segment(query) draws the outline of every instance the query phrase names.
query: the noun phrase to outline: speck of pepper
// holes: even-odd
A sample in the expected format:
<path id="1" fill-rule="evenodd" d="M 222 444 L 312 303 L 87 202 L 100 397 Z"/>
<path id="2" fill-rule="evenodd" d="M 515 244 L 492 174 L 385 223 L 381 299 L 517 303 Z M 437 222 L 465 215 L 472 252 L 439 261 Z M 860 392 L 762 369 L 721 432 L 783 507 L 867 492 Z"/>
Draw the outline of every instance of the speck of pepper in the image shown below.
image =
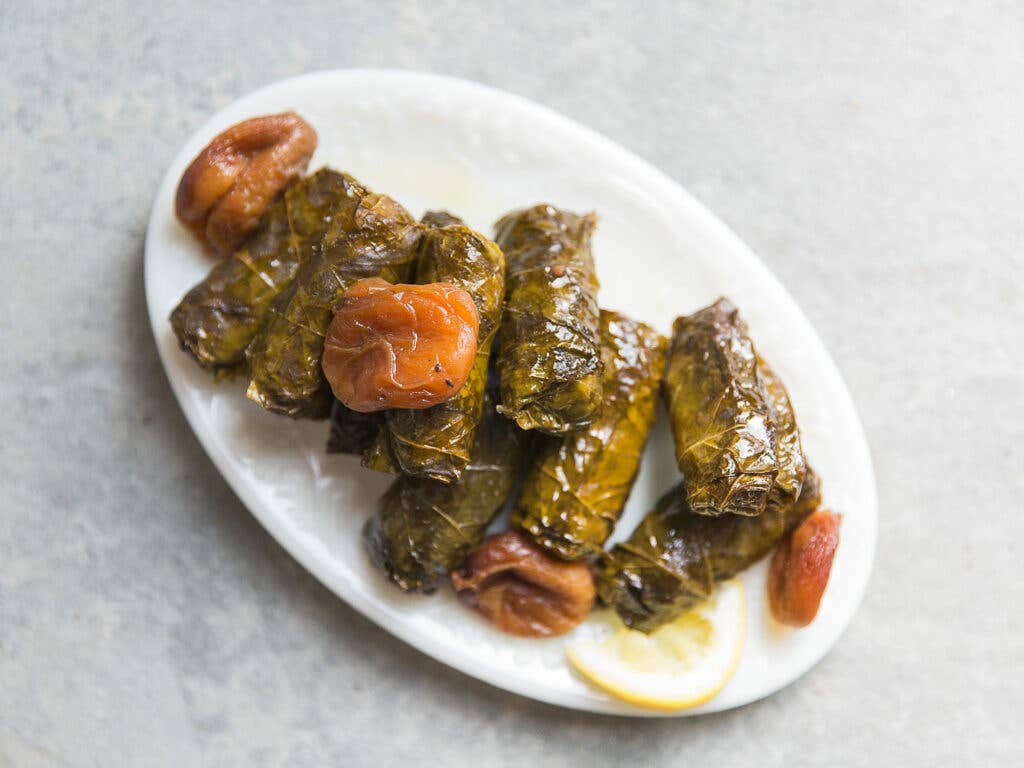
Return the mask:
<path id="1" fill-rule="evenodd" d="M 557 264 L 552 267 L 552 274 L 557 277 L 565 276 L 566 269 L 565 265 L 561 264 Z"/>
<path id="2" fill-rule="evenodd" d="M 442 369 L 440 362 L 437 362 L 434 367 L 434 371 L 439 373 Z"/>
<path id="3" fill-rule="evenodd" d="M 451 379 L 445 378 L 445 383 L 449 388 L 453 388 L 454 386 L 453 381 L 452 383 Z"/>

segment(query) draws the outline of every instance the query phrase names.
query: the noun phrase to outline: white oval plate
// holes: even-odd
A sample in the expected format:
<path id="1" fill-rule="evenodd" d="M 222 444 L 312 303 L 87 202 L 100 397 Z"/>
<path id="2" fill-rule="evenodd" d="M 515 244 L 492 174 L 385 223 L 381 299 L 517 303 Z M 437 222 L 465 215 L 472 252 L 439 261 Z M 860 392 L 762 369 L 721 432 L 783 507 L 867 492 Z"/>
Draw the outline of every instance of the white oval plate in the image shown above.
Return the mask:
<path id="1" fill-rule="evenodd" d="M 403 71 L 351 70 L 316 73 L 270 85 L 223 109 L 186 142 L 167 172 L 155 200 L 146 238 L 145 288 L 152 325 L 163 364 L 184 413 L 214 463 L 252 513 L 293 556 L 347 603 L 407 643 L 461 671 L 518 694 L 576 709 L 636 716 L 665 716 L 617 700 L 590 686 L 571 670 L 563 654 L 565 638 L 541 641 L 517 639 L 496 632 L 444 590 L 429 598 L 403 595 L 372 568 L 362 549 L 359 530 L 390 478 L 360 468 L 356 458 L 324 455 L 325 423 L 298 423 L 263 412 L 245 399 L 241 384 L 218 383 L 178 348 L 166 318 L 184 293 L 205 275 L 212 264 L 173 216 L 173 194 L 184 167 L 217 132 L 244 118 L 293 108 L 317 129 L 321 141 L 310 169 L 329 164 L 400 200 L 417 216 L 428 208 L 448 208 L 485 233 L 509 209 L 541 201 L 601 215 L 594 243 L 603 306 L 622 310 L 667 332 L 673 319 L 727 294 L 741 308 L 760 351 L 773 363 L 787 384 L 799 416 L 808 455 L 823 478 L 826 503 L 844 514 L 842 541 L 818 618 L 811 627 L 794 633 L 772 623 L 765 607 L 763 562 L 743 573 L 749 608 L 746 647 L 736 675 L 716 698 L 684 715 L 724 710 L 764 697 L 799 677 L 823 656 L 847 626 L 863 594 L 873 557 L 877 513 L 873 475 L 863 430 L 841 377 L 812 327 L 770 272 L 731 231 L 673 181 L 617 144 L 551 111 L 518 97 L 470 82 Z M 678 479 L 663 413 L 616 537 L 623 538 L 660 494 Z M 576 632 L 595 631 L 587 623 Z"/>

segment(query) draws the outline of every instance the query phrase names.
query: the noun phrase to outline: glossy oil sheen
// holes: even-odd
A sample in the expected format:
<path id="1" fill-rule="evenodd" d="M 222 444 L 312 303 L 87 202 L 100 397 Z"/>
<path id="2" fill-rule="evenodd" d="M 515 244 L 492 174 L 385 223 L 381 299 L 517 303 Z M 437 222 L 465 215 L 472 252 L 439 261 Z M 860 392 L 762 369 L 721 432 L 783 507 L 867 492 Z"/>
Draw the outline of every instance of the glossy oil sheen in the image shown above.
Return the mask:
<path id="1" fill-rule="evenodd" d="M 615 700 L 572 673 L 564 657 L 565 638 L 539 641 L 505 637 L 463 607 L 447 589 L 427 598 L 402 594 L 366 558 L 360 536 L 364 520 L 392 478 L 360 468 L 358 457 L 323 453 L 328 424 L 292 421 L 264 411 L 245 399 L 240 382 L 218 384 L 178 347 L 166 318 L 183 295 L 208 272 L 211 264 L 173 217 L 173 191 L 187 162 L 220 130 L 246 117 L 294 108 L 314 125 L 321 139 L 310 168 L 330 165 L 399 200 L 416 216 L 433 207 L 463 215 L 468 225 L 490 235 L 493 223 L 508 211 L 547 200 L 574 212 L 597 211 L 601 217 L 592 242 L 603 307 L 619 310 L 667 334 L 676 315 L 692 313 L 725 294 L 740 307 L 757 347 L 788 387 L 802 430 L 805 451 L 824 480 L 825 504 L 844 515 L 841 544 L 816 622 L 796 633 L 771 623 L 764 591 L 765 561 L 743 572 L 748 604 L 747 633 L 743 656 L 734 678 L 716 698 L 684 714 L 724 710 L 766 696 L 799 677 L 825 654 L 846 627 L 862 596 L 873 556 L 877 513 L 872 469 L 861 426 L 841 378 L 815 332 L 784 289 L 741 241 L 676 183 L 618 145 L 561 116 L 518 97 L 468 82 L 406 72 L 353 70 L 313 74 L 269 86 L 225 108 L 192 136 L 172 163 L 157 194 L 147 236 L 145 277 L 148 306 L 158 349 L 181 407 L 213 461 L 254 515 L 307 568 L 350 605 L 410 644 L 465 673 L 526 696 L 572 708 L 636 716 L 666 716 Z M 612 539 L 622 540 L 678 477 L 666 413 L 661 408 L 633 493 Z M 604 631 L 600 621 L 588 621 L 573 632 L 586 635 Z"/>

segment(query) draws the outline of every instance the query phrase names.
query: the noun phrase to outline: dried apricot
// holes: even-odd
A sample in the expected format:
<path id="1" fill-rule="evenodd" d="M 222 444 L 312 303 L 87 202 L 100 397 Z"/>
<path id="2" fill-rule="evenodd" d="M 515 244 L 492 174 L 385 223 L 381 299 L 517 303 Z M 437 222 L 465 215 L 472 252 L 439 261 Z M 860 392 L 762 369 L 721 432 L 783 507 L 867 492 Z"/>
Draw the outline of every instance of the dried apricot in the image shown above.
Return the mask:
<path id="1" fill-rule="evenodd" d="M 780 542 L 771 560 L 768 578 L 768 596 L 772 614 L 779 622 L 795 627 L 805 627 L 814 620 L 827 584 L 839 539 L 840 516 L 828 510 L 821 509 L 813 513 Z"/>
<path id="2" fill-rule="evenodd" d="M 466 382 L 475 360 L 478 337 L 478 313 L 470 293 L 449 283 L 436 283 L 425 285 L 393 285 L 379 278 L 358 280 L 345 294 L 337 307 L 327 333 L 322 360 L 324 373 L 337 399 L 354 411 L 372 412 L 390 408 L 425 409 L 454 397 Z"/>
<path id="3" fill-rule="evenodd" d="M 304 172 L 317 145 L 317 135 L 314 129 L 295 113 L 287 112 L 249 119 L 232 126 L 216 136 L 197 156 L 183 174 L 176 192 L 176 213 L 180 221 L 202 241 L 221 254 L 233 252 L 256 226 L 259 219 L 278 193 Z"/>
<path id="4" fill-rule="evenodd" d="M 499 629 L 514 635 L 537 637 L 545 637 L 564 634 L 584 620 L 594 604 L 596 590 L 592 574 L 587 564 L 559 561 L 546 554 L 523 533 L 516 531 L 506 531 L 486 539 L 472 551 L 461 569 L 452 573 L 451 580 L 461 600 L 482 614 Z"/>

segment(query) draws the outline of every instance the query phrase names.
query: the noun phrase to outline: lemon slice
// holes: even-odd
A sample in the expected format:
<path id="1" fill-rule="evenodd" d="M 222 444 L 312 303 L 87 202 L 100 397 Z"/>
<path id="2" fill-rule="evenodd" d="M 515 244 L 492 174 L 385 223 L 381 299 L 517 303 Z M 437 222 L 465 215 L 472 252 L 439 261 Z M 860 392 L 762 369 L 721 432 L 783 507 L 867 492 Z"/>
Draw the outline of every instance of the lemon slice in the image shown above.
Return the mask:
<path id="1" fill-rule="evenodd" d="M 648 635 L 628 628 L 612 613 L 605 618 L 614 624 L 610 635 L 600 639 L 582 638 L 573 641 L 566 648 L 568 659 L 583 676 L 611 694 L 634 704 L 664 710 L 679 710 L 704 703 L 719 693 L 734 673 L 742 651 L 746 622 L 746 601 L 742 583 L 738 578 L 718 585 L 713 597 Z"/>

